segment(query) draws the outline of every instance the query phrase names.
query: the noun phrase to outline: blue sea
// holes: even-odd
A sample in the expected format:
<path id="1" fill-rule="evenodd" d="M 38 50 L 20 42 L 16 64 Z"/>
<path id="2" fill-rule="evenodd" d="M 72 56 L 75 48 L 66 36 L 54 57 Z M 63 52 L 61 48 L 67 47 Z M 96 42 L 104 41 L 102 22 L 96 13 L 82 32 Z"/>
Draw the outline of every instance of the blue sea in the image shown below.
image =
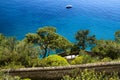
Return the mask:
<path id="1" fill-rule="evenodd" d="M 114 38 L 114 32 L 118 30 L 120 30 L 120 0 L 0 0 L 0 33 L 2 33 L 8 36 L 16 36 L 18 40 L 19 39 L 23 39 L 27 33 L 32 32 L 30 33 L 35 33 L 38 28 L 45 26 L 53 26 L 57 28 L 57 32 L 62 35 L 69 39 L 70 41 L 74 41 L 74 36 L 77 31 L 81 29 L 89 29 L 91 34 L 95 34 L 98 40 L 99 39 L 105 39 L 109 40 L 109 39 L 113 40 Z M 69 4 L 73 6 L 74 7 L 70 9 L 66 9 L 65 6 Z"/>

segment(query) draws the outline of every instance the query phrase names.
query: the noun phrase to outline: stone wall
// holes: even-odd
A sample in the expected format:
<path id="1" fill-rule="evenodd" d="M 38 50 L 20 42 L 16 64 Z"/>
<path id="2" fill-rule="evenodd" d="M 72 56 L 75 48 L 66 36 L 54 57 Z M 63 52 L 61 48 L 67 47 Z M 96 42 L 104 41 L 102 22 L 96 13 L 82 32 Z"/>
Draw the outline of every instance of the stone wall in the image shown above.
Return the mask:
<path id="1" fill-rule="evenodd" d="M 51 80 L 55 79 L 57 80 L 59 79 L 65 75 L 67 74 L 70 75 L 75 68 L 76 70 L 76 68 L 81 70 L 86 69 L 95 69 L 97 71 L 104 71 L 108 73 L 113 72 L 119 72 L 120 74 L 120 62 L 108 62 L 104 63 L 93 63 L 89 64 L 75 65 L 68 66 L 52 67 L 39 67 L 27 68 L 13 69 L 9 69 L 5 70 L 7 69 L 2 70 L 6 73 L 8 73 L 13 76 L 19 76 L 25 78 L 27 77 L 32 79 L 37 80 L 37 79 L 34 78 L 38 78 L 38 80 L 40 80 L 41 78 L 41 80 L 45 79 L 43 80 L 47 79 L 46 80 L 50 79 L 48 80 L 53 79 Z"/>

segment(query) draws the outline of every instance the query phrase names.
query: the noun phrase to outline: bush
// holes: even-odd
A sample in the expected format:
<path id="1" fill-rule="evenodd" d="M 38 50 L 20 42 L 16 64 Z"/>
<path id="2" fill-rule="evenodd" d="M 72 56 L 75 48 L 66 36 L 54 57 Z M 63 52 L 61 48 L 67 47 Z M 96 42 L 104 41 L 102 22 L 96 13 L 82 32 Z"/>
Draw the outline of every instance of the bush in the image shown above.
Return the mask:
<path id="1" fill-rule="evenodd" d="M 37 59 L 31 59 L 29 62 L 29 67 L 37 67 L 41 65 L 40 62 L 41 62 L 39 58 L 35 58 Z"/>
<path id="2" fill-rule="evenodd" d="M 1 71 L 0 72 L 0 80 L 32 80 L 28 78 L 25 79 L 22 79 L 18 76 L 12 76 L 5 74 Z"/>
<path id="3" fill-rule="evenodd" d="M 25 43 L 25 42 L 24 40 L 20 41 L 17 40 L 13 37 L 7 37 L 1 34 L 0 35 L 0 67 L 6 66 L 4 67 L 8 68 L 6 67 L 10 68 L 9 67 L 11 68 L 12 66 L 14 67 L 15 65 L 15 68 L 21 66 L 19 67 L 23 66 L 27 67 L 31 67 L 31 65 L 29 65 L 31 59 L 35 59 L 38 58 L 39 54 L 39 50 L 38 47 L 33 45 L 34 44 L 29 44 Z"/>
<path id="4" fill-rule="evenodd" d="M 83 55 L 76 57 L 73 61 L 72 59 L 71 64 L 75 65 L 76 64 L 83 64 L 87 63 L 96 62 L 97 61 L 97 57 L 96 59 L 91 57 L 90 55 L 83 54 Z"/>
<path id="5" fill-rule="evenodd" d="M 65 76 L 64 76 L 62 80 L 120 80 L 118 74 L 118 73 L 105 74 L 105 72 L 98 72 L 100 73 L 93 71 L 95 70 L 89 70 L 85 69 L 85 70 L 78 72 L 78 69 L 76 72 L 75 70 L 72 76 L 67 75 Z M 76 75 L 76 73 L 77 73 L 77 74 Z"/>
<path id="6" fill-rule="evenodd" d="M 24 80 L 32 80 L 28 78 L 24 78 L 26 79 L 21 79 Z"/>
<path id="7" fill-rule="evenodd" d="M 73 61 L 72 59 L 71 64 L 79 64 L 86 63 L 82 61 L 84 61 L 83 58 L 85 57 L 81 56 L 76 57 Z"/>
<path id="8" fill-rule="evenodd" d="M 92 52 L 96 53 L 96 54 L 102 58 L 106 57 L 110 57 L 112 59 L 116 59 L 120 57 L 120 43 L 117 43 L 113 41 L 107 40 L 101 40 L 97 41 L 97 42 L 96 46 L 92 48 Z"/>
<path id="9" fill-rule="evenodd" d="M 101 61 L 104 62 L 108 62 L 112 61 L 112 59 L 108 57 L 103 58 Z"/>
<path id="10" fill-rule="evenodd" d="M 115 62 L 120 62 L 120 58 L 116 59 L 112 60 Z"/>
<path id="11" fill-rule="evenodd" d="M 20 68 L 24 68 L 24 66 L 20 64 L 16 65 L 15 62 L 11 62 L 11 63 L 4 65 L 6 66 L 1 66 L 2 69 L 15 69 Z"/>
<path id="12" fill-rule="evenodd" d="M 41 60 L 41 66 L 49 67 L 50 66 L 64 66 L 69 65 L 69 64 L 66 59 L 60 56 L 56 55 L 52 55 L 48 56 L 48 57 Z"/>

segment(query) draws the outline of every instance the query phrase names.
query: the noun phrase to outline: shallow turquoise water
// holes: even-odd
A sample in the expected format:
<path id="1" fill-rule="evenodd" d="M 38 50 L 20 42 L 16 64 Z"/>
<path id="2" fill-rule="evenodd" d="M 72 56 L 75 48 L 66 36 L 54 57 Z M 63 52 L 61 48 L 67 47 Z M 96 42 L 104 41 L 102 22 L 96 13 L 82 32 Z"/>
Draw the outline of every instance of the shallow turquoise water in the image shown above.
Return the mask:
<path id="1" fill-rule="evenodd" d="M 15 36 L 19 39 L 23 39 L 26 33 L 27 34 L 29 32 L 36 32 L 36 30 L 40 27 L 49 25 L 51 26 L 55 26 L 57 29 L 58 33 L 68 38 L 69 40 L 73 41 L 75 32 L 79 30 L 80 29 L 89 29 L 91 32 L 91 34 L 95 34 L 98 40 L 99 39 L 114 39 L 114 33 L 115 31 L 120 29 L 120 0 L 7 0 L 9 1 L 4 0 L 0 0 L 0 32 L 5 34 L 6 35 L 11 36 Z M 64 7 L 68 4 L 74 5 L 73 6 L 73 8 L 69 9 L 67 9 Z"/>

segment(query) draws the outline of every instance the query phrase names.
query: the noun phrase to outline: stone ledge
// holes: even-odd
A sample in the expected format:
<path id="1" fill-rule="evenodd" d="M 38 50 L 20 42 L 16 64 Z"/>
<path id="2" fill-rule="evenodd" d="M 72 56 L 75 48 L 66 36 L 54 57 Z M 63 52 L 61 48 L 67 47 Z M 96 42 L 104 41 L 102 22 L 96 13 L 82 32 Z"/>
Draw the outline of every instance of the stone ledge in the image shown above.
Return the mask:
<path id="1" fill-rule="evenodd" d="M 34 77 L 43 78 L 57 78 L 55 77 L 60 78 L 64 76 L 64 75 L 71 74 L 71 71 L 77 68 L 82 69 L 80 70 L 87 69 L 95 69 L 97 71 L 105 71 L 109 73 L 115 71 L 120 72 L 120 62 L 103 62 L 99 63 L 91 63 L 87 64 L 75 65 L 64 66 L 54 67 L 36 67 L 28 68 L 12 69 L 4 69 L 2 70 L 6 73 L 8 73 L 13 76 L 19 76 L 25 78 L 25 77 L 36 78 Z"/>

